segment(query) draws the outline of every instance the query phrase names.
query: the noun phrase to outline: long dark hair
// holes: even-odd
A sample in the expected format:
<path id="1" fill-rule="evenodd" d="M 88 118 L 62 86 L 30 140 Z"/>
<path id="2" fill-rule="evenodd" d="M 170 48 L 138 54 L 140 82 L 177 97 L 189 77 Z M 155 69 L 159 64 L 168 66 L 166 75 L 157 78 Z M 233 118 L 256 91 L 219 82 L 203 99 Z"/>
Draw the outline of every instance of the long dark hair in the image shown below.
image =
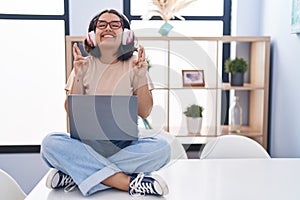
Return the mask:
<path id="1" fill-rule="evenodd" d="M 107 13 L 111 13 L 117 15 L 120 19 L 123 24 L 123 31 L 125 28 L 130 30 L 130 25 L 129 21 L 126 16 L 113 9 L 108 9 L 110 10 L 105 10 L 98 14 L 91 20 L 88 28 L 88 32 L 94 31 L 95 32 L 96 32 L 96 28 L 95 23 L 102 14 Z M 134 44 L 135 38 L 135 36 L 133 36 L 133 41 L 128 44 L 125 45 L 121 44 L 117 52 L 116 51 L 117 59 L 123 61 L 127 60 L 133 56 L 134 51 L 137 51 L 137 49 Z M 87 39 L 85 39 L 84 42 L 84 48 L 87 53 L 95 57 L 100 58 L 101 56 L 100 48 L 96 45 L 93 47 L 88 44 Z"/>

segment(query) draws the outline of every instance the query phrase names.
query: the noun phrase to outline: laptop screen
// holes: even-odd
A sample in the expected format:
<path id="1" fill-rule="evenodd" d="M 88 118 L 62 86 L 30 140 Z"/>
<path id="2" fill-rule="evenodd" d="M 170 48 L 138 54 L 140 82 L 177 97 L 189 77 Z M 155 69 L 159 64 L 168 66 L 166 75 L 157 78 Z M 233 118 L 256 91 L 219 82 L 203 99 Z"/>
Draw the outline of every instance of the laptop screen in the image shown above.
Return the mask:
<path id="1" fill-rule="evenodd" d="M 70 130 L 71 137 L 81 140 L 136 140 L 138 136 L 137 113 L 137 96 L 118 96 L 96 95 L 68 95 L 68 110 Z"/>

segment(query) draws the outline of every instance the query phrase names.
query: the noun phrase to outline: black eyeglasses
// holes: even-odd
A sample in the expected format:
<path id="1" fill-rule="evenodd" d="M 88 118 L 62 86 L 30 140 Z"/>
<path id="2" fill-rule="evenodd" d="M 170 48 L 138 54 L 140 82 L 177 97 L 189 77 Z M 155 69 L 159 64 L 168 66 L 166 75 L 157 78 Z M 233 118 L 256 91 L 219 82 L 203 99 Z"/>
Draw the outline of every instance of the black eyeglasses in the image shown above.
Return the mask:
<path id="1" fill-rule="evenodd" d="M 97 20 L 95 23 L 95 26 L 100 29 L 102 30 L 106 28 L 107 28 L 108 24 L 109 25 L 111 29 L 115 30 L 121 28 L 123 25 L 121 21 L 111 21 L 109 22 L 101 20 Z"/>

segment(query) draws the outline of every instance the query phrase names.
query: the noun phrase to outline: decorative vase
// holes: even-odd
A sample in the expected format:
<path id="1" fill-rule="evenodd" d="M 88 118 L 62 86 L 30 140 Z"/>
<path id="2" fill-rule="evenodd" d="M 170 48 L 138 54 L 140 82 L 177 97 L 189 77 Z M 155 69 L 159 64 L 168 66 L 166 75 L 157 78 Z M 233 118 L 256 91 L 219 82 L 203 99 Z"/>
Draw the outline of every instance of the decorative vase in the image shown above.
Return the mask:
<path id="1" fill-rule="evenodd" d="M 240 72 L 238 72 L 234 74 L 232 72 L 230 75 L 230 82 L 231 86 L 243 86 L 244 82 L 244 73 Z"/>
<path id="2" fill-rule="evenodd" d="M 167 36 L 169 33 L 173 28 L 173 26 L 167 22 L 166 22 L 160 27 L 159 32 L 162 36 Z"/>
<path id="3" fill-rule="evenodd" d="M 198 133 L 199 135 L 202 127 L 202 118 L 197 117 L 199 118 L 197 118 L 187 117 L 187 125 L 188 133 L 192 134 L 196 134 Z"/>
<path id="4" fill-rule="evenodd" d="M 238 96 L 234 96 L 234 100 L 232 105 L 230 106 L 229 111 L 229 131 L 233 133 L 239 133 L 241 132 L 242 122 L 242 109 L 239 103 L 239 98 Z"/>

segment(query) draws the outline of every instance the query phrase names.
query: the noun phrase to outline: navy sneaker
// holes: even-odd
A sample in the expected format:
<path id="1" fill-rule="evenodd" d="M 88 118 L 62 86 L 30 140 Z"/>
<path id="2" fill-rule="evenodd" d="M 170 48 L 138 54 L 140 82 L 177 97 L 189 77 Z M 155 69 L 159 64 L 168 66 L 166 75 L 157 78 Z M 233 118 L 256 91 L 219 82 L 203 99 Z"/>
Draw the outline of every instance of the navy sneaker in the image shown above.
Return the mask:
<path id="1" fill-rule="evenodd" d="M 63 191 L 68 192 L 72 190 L 77 186 L 71 177 L 71 176 L 68 175 L 56 169 L 52 169 L 49 173 L 49 174 L 46 181 L 46 186 L 51 189 L 65 188 L 63 189 L 65 190 Z"/>
<path id="2" fill-rule="evenodd" d="M 130 180 L 129 191 L 128 189 L 129 194 L 133 196 L 140 195 L 152 195 L 161 196 L 165 195 L 169 193 L 168 187 L 164 180 L 161 177 L 157 175 L 145 176 L 144 173 L 139 173 L 138 175 L 132 176 L 131 175 Z"/>

